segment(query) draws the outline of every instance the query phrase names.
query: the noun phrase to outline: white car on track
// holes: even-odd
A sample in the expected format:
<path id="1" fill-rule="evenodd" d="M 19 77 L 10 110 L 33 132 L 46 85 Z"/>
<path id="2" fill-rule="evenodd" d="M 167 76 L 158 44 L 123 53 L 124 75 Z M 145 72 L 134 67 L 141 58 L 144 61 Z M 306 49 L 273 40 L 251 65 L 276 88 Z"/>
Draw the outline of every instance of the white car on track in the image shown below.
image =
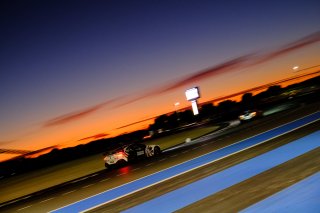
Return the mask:
<path id="1" fill-rule="evenodd" d="M 262 112 L 258 110 L 248 110 L 246 111 L 239 116 L 239 120 L 243 122 L 246 121 L 252 120 L 256 118 L 261 116 L 262 114 Z"/>
<path id="2" fill-rule="evenodd" d="M 140 158 L 143 157 L 149 157 L 156 156 L 160 154 L 161 154 L 161 150 L 159 146 L 157 145 L 147 145 L 140 143 L 134 143 L 114 150 L 107 153 L 106 154 L 104 158 L 105 165 L 106 169 L 108 169 L 113 166 L 118 165 L 122 165 Z"/>

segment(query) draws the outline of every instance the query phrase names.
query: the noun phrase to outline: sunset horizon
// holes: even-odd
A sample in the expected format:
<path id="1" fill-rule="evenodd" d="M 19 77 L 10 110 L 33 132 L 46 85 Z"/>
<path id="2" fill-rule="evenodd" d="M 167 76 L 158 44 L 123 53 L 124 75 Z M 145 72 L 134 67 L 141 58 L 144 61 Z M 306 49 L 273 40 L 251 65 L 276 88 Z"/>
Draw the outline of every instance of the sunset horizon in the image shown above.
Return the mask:
<path id="1" fill-rule="evenodd" d="M 190 103 L 185 98 L 185 90 L 199 85 L 201 92 L 200 103 L 221 98 L 299 75 L 318 71 L 320 58 L 319 3 L 312 0 L 307 2 L 296 0 L 290 5 L 286 2 L 231 2 L 227 4 L 222 1 L 144 1 L 98 1 L 93 3 L 85 0 L 64 2 L 58 1 L 36 1 L 8 0 L 1 2 L 2 18 L 0 22 L 3 45 L 0 52 L 2 61 L 0 65 L 1 72 L 0 83 L 1 97 L 0 118 L 0 149 L 31 151 L 45 149 L 49 147 L 71 147 L 97 139 L 111 137 L 138 129 L 146 128 L 153 118 L 175 110 L 174 103 L 179 102 L 179 108 L 187 107 Z M 0 160 L 8 158 L 8 154 L 0 154 Z"/>
<path id="2" fill-rule="evenodd" d="M 128 127 L 139 125 L 140 127 L 133 127 L 133 129 L 115 134 L 110 134 L 103 132 L 93 135 L 82 138 L 74 142 L 74 145 L 67 145 L 59 144 L 49 147 L 45 147 L 39 150 L 31 150 L 27 151 L 19 150 L 15 150 L 18 152 L 25 152 L 24 154 L 6 158 L 2 160 L 0 157 L 0 162 L 3 162 L 21 157 L 30 158 L 36 158 L 40 156 L 48 153 L 55 149 L 73 148 L 79 145 L 83 145 L 88 144 L 97 140 L 113 138 L 121 135 L 130 133 L 136 131 L 143 130 L 147 130 L 149 125 L 153 123 L 154 119 L 162 115 L 166 115 L 174 113 L 178 109 L 172 109 L 172 111 L 169 111 L 163 114 L 160 114 L 154 117 L 132 122 L 116 128 L 113 130 L 119 130 Z M 265 91 L 271 86 L 280 86 L 283 88 L 293 84 L 302 82 L 309 79 L 319 76 L 320 70 L 309 72 L 308 73 L 298 74 L 289 78 L 283 79 L 279 79 L 278 81 L 272 82 L 256 87 L 243 90 L 233 94 L 229 94 L 223 97 L 213 97 L 209 100 L 205 101 L 201 101 L 198 103 L 200 107 L 205 104 L 212 103 L 214 107 L 220 102 L 227 100 L 231 100 L 233 101 L 240 102 L 243 95 L 247 93 L 251 93 L 255 95 L 261 92 Z M 180 101 L 179 104 L 179 111 L 191 110 L 191 106 L 187 101 L 186 103 L 188 104 L 180 106 Z M 320 65 L 316 65 L 305 69 L 308 70 L 311 68 L 318 68 Z M 5 149 L 6 148 L 2 148 L 3 152 L 0 154 L 6 154 Z M 144 127 L 141 128 L 141 123 Z"/>

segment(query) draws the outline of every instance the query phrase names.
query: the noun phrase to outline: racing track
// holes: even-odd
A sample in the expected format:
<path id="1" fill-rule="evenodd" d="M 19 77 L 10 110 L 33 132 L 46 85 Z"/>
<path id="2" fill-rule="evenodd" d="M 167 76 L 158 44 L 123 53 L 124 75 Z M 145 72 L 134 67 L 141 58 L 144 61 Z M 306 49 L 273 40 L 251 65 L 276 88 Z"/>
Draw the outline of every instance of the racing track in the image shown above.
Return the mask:
<path id="1" fill-rule="evenodd" d="M 129 209 L 129 212 L 139 212 L 143 211 L 150 212 L 171 212 L 180 208 L 179 203 L 183 204 L 189 200 L 197 199 L 203 191 L 219 189 L 226 183 L 227 187 L 222 189 L 230 190 L 228 186 L 233 186 L 232 182 L 233 175 L 237 174 L 233 171 L 229 172 L 230 176 L 225 174 L 217 175 L 221 172 L 224 173 L 230 168 L 241 165 L 244 161 L 260 155 L 268 151 L 273 150 L 305 135 L 313 132 L 319 128 L 319 122 L 290 134 L 290 141 L 287 135 L 267 142 L 250 149 L 244 151 L 197 169 L 143 190 L 107 204 L 88 212 L 117 212 Z M 228 200 L 232 197 L 240 197 L 237 195 L 243 193 L 243 190 L 237 193 L 232 190 L 225 194 L 226 198 L 219 196 L 214 199 L 216 205 L 213 205 L 214 202 L 208 200 L 204 201 L 199 198 L 205 205 L 197 203 L 180 210 L 183 212 L 222 212 L 227 209 L 231 211 L 230 206 L 236 207 L 233 203 L 229 203 L 222 208 L 217 208 L 222 206 L 221 200 Z M 303 158 L 298 161 L 302 166 L 301 172 L 307 176 L 320 169 L 319 162 L 320 164 L 320 149 L 316 149 L 313 153 L 308 153 L 309 158 L 307 166 L 305 164 L 307 157 Z M 244 165 L 239 169 L 241 174 L 246 177 L 250 174 L 252 166 Z M 213 177 L 204 183 L 199 184 L 190 189 L 191 185 L 204 180 L 214 174 L 218 177 Z M 268 182 L 272 189 L 281 190 L 275 184 Z M 295 161 L 288 164 L 295 169 L 296 161 Z M 267 156 L 264 160 L 272 163 L 277 161 L 270 161 Z M 67 208 L 57 212 L 64 212 L 71 210 Z M 250 196 L 250 200 L 259 193 L 255 192 L 255 194 Z M 300 178 L 294 180 L 290 180 L 291 185 Z M 314 139 L 315 147 L 320 145 Z M 236 212 L 244 207 L 231 210 Z M 174 195 L 174 190 L 181 191 Z M 312 168 L 312 170 L 303 171 L 307 168 Z M 234 203 L 242 203 L 241 199 Z M 319 133 L 312 139 L 319 137 Z M 247 181 L 251 181 L 250 175 Z M 269 193 L 275 193 L 271 189 Z M 278 158 L 282 157 L 278 153 Z M 253 179 L 257 177 L 252 175 Z M 264 194 L 267 191 L 262 190 Z M 254 190 L 255 185 L 252 186 Z M 286 168 L 282 170 L 288 170 Z M 210 185 L 216 183 L 216 185 Z"/>
<path id="2" fill-rule="evenodd" d="M 1 212 L 47 212 L 104 191 L 164 169 L 226 146 L 301 117 L 306 114 L 319 110 L 319 105 L 311 105 L 303 108 L 277 115 L 277 122 L 274 121 L 275 116 L 270 116 L 254 122 L 243 125 L 224 133 L 213 141 L 208 141 L 176 151 L 166 153 L 160 158 L 142 162 L 111 172 L 107 172 L 103 171 L 85 179 L 70 183 L 58 188 L 47 191 L 38 196 L 34 196 L 11 204 L 0 208 Z M 180 210 L 183 211 L 198 211 L 227 210 L 229 211 L 242 209 L 257 201 L 310 175 L 320 170 L 319 150 L 317 149 L 289 161 L 263 173 L 208 197 Z M 236 154 L 193 171 L 157 185 L 155 190 L 152 186 L 146 189 L 109 203 L 94 210 L 94 212 L 104 212 L 108 211 L 115 212 L 121 211 L 134 206 L 152 198 L 156 198 L 160 195 L 186 185 L 235 165 L 309 134 L 319 129 L 319 121 L 299 130 L 268 142 Z M 279 175 L 279 171 L 286 171 L 284 175 Z"/>

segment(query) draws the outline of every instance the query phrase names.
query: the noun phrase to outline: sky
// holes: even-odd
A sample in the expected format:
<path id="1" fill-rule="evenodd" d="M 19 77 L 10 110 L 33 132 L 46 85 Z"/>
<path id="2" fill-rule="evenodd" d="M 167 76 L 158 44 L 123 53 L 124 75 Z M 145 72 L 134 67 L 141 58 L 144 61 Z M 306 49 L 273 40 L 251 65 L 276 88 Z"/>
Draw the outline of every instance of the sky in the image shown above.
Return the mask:
<path id="1" fill-rule="evenodd" d="M 316 0 L 247 1 L 171 0 L 63 0 L 1 0 L 0 8 L 0 149 L 38 150 L 48 147 L 68 147 L 105 137 L 111 137 L 127 132 L 148 127 L 150 119 L 165 113 L 176 110 L 174 103 L 179 102 L 178 109 L 191 105 L 185 99 L 185 90 L 198 85 L 201 93 L 199 103 L 296 75 L 299 71 L 291 69 L 297 65 L 302 72 L 311 72 L 319 69 L 320 59 L 320 2 Z M 16 156 L 12 154 L 0 154 L 0 161 Z"/>

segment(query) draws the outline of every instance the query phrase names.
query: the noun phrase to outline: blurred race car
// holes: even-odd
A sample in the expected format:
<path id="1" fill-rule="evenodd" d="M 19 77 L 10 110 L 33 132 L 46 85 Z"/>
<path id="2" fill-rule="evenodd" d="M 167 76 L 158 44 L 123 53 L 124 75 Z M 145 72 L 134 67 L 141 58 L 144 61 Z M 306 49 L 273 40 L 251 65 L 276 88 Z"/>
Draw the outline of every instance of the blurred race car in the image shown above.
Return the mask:
<path id="1" fill-rule="evenodd" d="M 106 169 L 108 169 L 113 166 L 116 165 L 122 165 L 135 160 L 139 159 L 139 158 L 156 156 L 160 154 L 161 154 L 161 150 L 159 146 L 157 145 L 147 145 L 139 143 L 134 143 L 136 144 L 131 144 L 117 149 L 109 152 L 105 155 L 104 160 Z"/>
<path id="2" fill-rule="evenodd" d="M 244 113 L 239 116 L 240 121 L 246 121 L 251 120 L 258 117 L 262 115 L 261 111 L 257 110 L 246 110 L 248 111 L 244 111 Z"/>

